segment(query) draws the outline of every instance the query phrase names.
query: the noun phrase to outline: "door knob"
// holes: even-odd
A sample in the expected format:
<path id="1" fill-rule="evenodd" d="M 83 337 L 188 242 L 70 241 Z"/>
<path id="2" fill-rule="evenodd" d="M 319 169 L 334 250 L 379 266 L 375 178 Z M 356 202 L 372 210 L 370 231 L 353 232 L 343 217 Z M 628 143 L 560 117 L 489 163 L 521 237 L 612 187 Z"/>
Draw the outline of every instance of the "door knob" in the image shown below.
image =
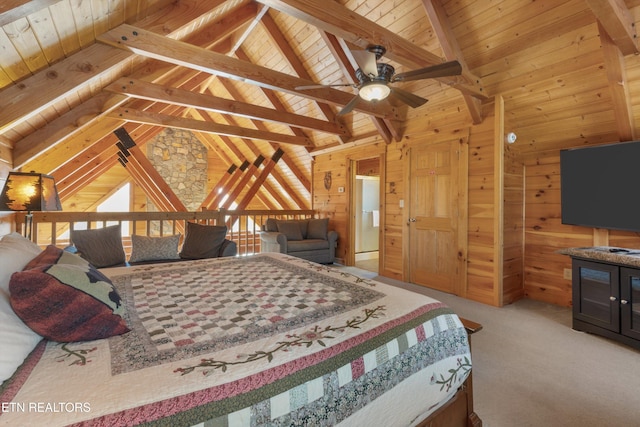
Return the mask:
<path id="1" fill-rule="evenodd" d="M 411 222 L 415 222 L 417 221 L 416 218 L 409 218 L 408 221 Z"/>
<path id="2" fill-rule="evenodd" d="M 616 301 L 617 299 L 615 296 L 611 296 L 609 297 L 610 301 Z"/>
<path id="3" fill-rule="evenodd" d="M 628 301 L 624 299 L 623 299 L 619 301 L 621 302 L 620 303 L 624 305 L 628 304 Z"/>

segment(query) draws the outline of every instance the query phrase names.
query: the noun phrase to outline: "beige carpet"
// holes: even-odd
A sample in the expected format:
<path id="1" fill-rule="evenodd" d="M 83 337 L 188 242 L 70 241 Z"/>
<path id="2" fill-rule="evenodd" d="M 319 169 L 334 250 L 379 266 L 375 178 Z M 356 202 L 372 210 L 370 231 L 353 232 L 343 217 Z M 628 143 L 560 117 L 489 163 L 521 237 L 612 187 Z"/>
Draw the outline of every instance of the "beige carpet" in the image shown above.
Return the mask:
<path id="1" fill-rule="evenodd" d="M 483 324 L 483 329 L 472 337 L 472 352 L 474 371 L 474 397 L 476 413 L 482 418 L 485 427 L 540 426 L 577 427 L 613 427 L 640 426 L 640 351 L 597 336 L 571 330 L 571 309 L 529 300 L 522 300 L 502 308 L 492 307 L 419 286 L 396 281 L 378 276 L 378 280 L 429 295 L 446 303 L 461 316 Z"/>
<path id="2" fill-rule="evenodd" d="M 547 427 L 617 427 L 640 426 L 640 351 L 597 336 L 571 330 L 571 309 L 529 300 L 522 300 L 502 308 L 496 308 L 419 286 L 377 276 L 376 280 L 428 295 L 446 303 L 461 316 L 483 324 L 483 329 L 472 337 L 474 376 L 475 409 L 486 427 L 542 426 Z M 341 267 L 371 277 L 372 273 L 349 267 Z"/>

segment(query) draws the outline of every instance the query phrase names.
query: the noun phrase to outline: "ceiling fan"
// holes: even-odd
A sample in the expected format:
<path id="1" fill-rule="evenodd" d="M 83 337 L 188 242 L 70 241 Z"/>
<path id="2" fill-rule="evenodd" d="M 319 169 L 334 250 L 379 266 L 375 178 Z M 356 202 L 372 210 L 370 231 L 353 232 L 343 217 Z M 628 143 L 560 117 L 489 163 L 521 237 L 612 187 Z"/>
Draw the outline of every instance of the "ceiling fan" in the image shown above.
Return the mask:
<path id="1" fill-rule="evenodd" d="M 426 103 L 427 99 L 390 85 L 392 83 L 458 75 L 462 74 L 462 67 L 458 61 L 452 61 L 402 73 L 395 74 L 395 69 L 391 64 L 377 62 L 387 52 L 385 47 L 377 45 L 373 45 L 364 50 L 351 51 L 359 67 L 356 71 L 356 76 L 359 84 L 343 84 L 298 86 L 295 90 L 301 90 L 327 87 L 350 86 L 358 89 L 358 93 L 338 114 L 339 116 L 351 112 L 361 100 L 377 102 L 386 98 L 391 95 L 413 108 L 418 107 Z"/>

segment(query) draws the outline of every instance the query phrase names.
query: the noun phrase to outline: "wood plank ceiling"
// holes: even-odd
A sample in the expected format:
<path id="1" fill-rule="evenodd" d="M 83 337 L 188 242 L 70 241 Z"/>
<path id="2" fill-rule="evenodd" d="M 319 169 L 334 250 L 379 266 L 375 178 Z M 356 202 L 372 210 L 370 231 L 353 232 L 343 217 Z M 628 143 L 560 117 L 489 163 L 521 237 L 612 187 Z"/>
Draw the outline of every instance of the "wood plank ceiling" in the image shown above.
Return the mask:
<path id="1" fill-rule="evenodd" d="M 540 112 L 541 96 L 556 97 L 561 76 L 594 66 L 587 62 L 587 52 L 601 49 L 607 63 L 606 74 L 619 140 L 634 139 L 633 110 L 627 77 L 628 69 L 636 70 L 637 40 L 632 12 L 638 1 L 604 0 L 529 1 L 513 0 L 482 2 L 467 0 L 208 0 L 31 0 L 0 2 L 0 157 L 13 168 L 51 173 L 55 178 L 65 201 L 106 172 L 126 163 L 126 179 L 133 179 L 159 207 L 168 210 L 186 209 L 153 167 L 140 148 L 166 127 L 188 129 L 218 157 L 224 171 L 202 206 L 215 207 L 219 204 L 218 187 L 227 188 L 241 208 L 255 198 L 268 208 L 310 208 L 312 155 L 341 147 L 373 141 L 400 141 L 409 120 L 427 119 L 429 110 L 458 109 L 472 123 L 482 123 L 482 102 L 500 94 L 505 100 L 510 124 L 525 128 L 546 119 Z M 350 50 L 361 49 L 376 43 L 388 48 L 384 60 L 402 72 L 456 59 L 462 64 L 463 75 L 402 83 L 402 88 L 430 100 L 428 104 L 414 110 L 391 102 L 359 103 L 353 113 L 338 117 L 337 112 L 355 96 L 354 90 L 341 88 L 298 90 L 298 86 L 313 84 L 354 84 L 357 65 Z M 544 137 L 523 147 L 539 150 Z M 554 39 L 558 42 L 554 51 L 547 50 Z M 128 134 L 135 143 L 123 145 Z"/>

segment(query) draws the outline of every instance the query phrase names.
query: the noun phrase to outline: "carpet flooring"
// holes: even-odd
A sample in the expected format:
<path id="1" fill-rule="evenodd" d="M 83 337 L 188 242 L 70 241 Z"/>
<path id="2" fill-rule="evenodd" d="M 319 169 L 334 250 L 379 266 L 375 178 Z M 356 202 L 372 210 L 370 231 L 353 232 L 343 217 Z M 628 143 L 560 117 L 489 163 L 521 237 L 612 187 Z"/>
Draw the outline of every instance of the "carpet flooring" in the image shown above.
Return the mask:
<path id="1" fill-rule="evenodd" d="M 526 299 L 501 308 L 497 308 L 419 286 L 379 276 L 373 276 L 376 280 L 433 297 L 449 305 L 461 316 L 483 324 L 483 329 L 472 336 L 472 352 L 474 371 L 474 397 L 475 411 L 483 421 L 485 427 L 541 426 L 548 427 L 614 427 L 640 426 L 640 351 L 604 338 L 571 329 L 571 309 Z M 341 267 L 370 278 L 373 273 L 351 267 Z"/>

